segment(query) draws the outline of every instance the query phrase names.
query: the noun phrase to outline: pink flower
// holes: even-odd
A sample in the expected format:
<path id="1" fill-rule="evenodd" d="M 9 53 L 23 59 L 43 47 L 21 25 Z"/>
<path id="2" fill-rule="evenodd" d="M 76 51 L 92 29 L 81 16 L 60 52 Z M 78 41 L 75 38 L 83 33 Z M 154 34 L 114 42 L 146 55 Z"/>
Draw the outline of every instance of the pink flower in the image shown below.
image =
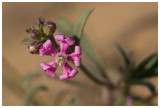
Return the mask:
<path id="1" fill-rule="evenodd" d="M 59 41 L 60 43 L 60 51 L 58 52 L 53 48 L 51 40 L 47 40 L 40 48 L 39 50 L 40 56 L 48 55 L 53 57 L 55 58 L 52 62 L 46 63 L 40 63 L 40 65 L 42 68 L 46 73 L 46 75 L 52 77 L 50 78 L 54 78 L 56 74 L 55 73 L 56 70 L 58 66 L 62 66 L 63 71 L 62 75 L 59 76 L 59 79 L 62 80 L 74 78 L 76 75 L 77 73 L 78 75 L 78 71 L 77 69 L 73 69 L 68 63 L 68 61 L 73 61 L 75 65 L 76 66 L 80 66 L 81 64 L 81 57 L 80 57 L 82 53 L 81 52 L 81 47 L 79 46 L 75 46 L 75 51 L 73 53 L 69 54 L 66 53 L 68 48 L 75 43 L 75 40 L 70 37 L 65 38 L 65 35 L 61 34 L 57 34 L 56 36 L 55 34 L 55 40 Z"/>

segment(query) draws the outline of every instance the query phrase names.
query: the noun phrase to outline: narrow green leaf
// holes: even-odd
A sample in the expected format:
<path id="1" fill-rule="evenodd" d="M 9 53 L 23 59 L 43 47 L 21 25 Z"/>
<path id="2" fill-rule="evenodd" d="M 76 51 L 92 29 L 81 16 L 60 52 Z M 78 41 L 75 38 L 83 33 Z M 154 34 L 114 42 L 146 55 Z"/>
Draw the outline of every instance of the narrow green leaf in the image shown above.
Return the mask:
<path id="1" fill-rule="evenodd" d="M 24 45 L 28 45 L 35 40 L 32 39 L 30 38 L 26 38 L 20 42 Z"/>
<path id="2" fill-rule="evenodd" d="M 147 78 L 155 76 L 159 75 L 158 74 L 158 54 L 153 54 L 139 64 L 134 73 L 133 77 L 136 78 Z"/>
<path id="3" fill-rule="evenodd" d="M 52 105 L 56 106 L 60 106 L 60 105 L 65 97 L 68 95 L 69 91 L 70 90 L 61 90 L 58 94 L 54 100 L 54 104 Z"/>
<path id="4" fill-rule="evenodd" d="M 124 70 L 123 77 L 122 77 L 124 82 L 127 83 L 128 83 L 128 80 L 131 79 L 132 75 L 132 73 L 133 73 L 135 69 L 134 70 L 134 65 L 132 64 L 131 63 L 129 58 L 126 52 L 125 51 L 120 45 L 116 44 L 115 47 L 121 58 L 123 62 L 124 66 Z"/>
<path id="5" fill-rule="evenodd" d="M 89 8 L 91 9 L 88 9 L 82 13 L 78 19 L 78 20 L 75 26 L 74 27 L 73 32 L 73 36 L 78 36 L 76 37 L 81 38 L 81 36 L 83 32 L 84 27 L 89 16 L 92 12 L 93 10 L 93 8 Z"/>
<path id="6" fill-rule="evenodd" d="M 121 57 L 125 65 L 125 66 L 129 66 L 130 62 L 130 60 L 128 56 L 125 51 L 120 45 L 116 44 L 115 46 Z"/>
<path id="7" fill-rule="evenodd" d="M 68 20 L 60 18 L 61 19 L 57 19 L 55 22 L 57 27 L 58 32 L 62 34 L 65 34 L 67 36 L 72 36 L 73 34 L 73 26 Z"/>
<path id="8" fill-rule="evenodd" d="M 47 90 L 47 87 L 43 85 L 37 85 L 29 89 L 26 93 L 24 97 L 24 105 L 26 106 L 30 104 L 30 101 L 35 93 L 40 90 Z"/>
<path id="9" fill-rule="evenodd" d="M 143 70 L 142 74 L 139 75 L 138 73 L 137 73 L 139 76 L 135 77 L 140 79 L 144 78 L 148 78 L 156 76 L 158 76 L 158 72 L 157 69 L 152 69 L 144 71 Z"/>
<path id="10" fill-rule="evenodd" d="M 35 73 L 29 74 L 22 79 L 22 84 L 25 85 L 26 85 L 30 82 L 32 81 L 30 80 L 34 80 L 33 79 L 42 75 L 44 74 L 37 72 L 39 73 Z"/>
<path id="11" fill-rule="evenodd" d="M 148 70 L 154 67 L 156 67 L 154 68 L 158 67 L 158 54 L 153 54 L 150 56 L 141 63 L 140 64 L 137 68 L 137 71 L 141 71 Z"/>
<path id="12" fill-rule="evenodd" d="M 78 100 L 74 99 L 72 99 L 65 105 L 68 106 L 78 106 L 79 103 Z"/>
<path id="13" fill-rule="evenodd" d="M 81 37 L 80 46 L 82 47 L 82 51 L 83 51 L 85 57 L 89 59 L 90 61 L 96 65 L 96 68 L 98 68 L 99 72 L 102 76 L 106 76 L 106 71 L 105 73 L 106 66 L 104 64 L 106 63 L 103 63 L 103 62 L 98 55 L 95 49 L 89 41 L 86 35 L 83 34 Z"/>
<path id="14" fill-rule="evenodd" d="M 130 82 L 130 85 L 141 85 L 146 86 L 154 95 L 155 91 L 155 87 L 152 83 L 142 80 L 134 80 Z"/>

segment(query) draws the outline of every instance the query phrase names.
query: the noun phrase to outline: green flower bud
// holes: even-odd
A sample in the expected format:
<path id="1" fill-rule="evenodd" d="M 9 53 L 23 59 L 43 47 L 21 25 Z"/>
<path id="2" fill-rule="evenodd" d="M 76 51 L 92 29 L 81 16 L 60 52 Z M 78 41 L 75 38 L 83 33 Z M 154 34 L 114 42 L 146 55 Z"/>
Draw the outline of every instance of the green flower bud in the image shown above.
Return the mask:
<path id="1" fill-rule="evenodd" d="M 44 33 L 48 36 L 54 35 L 52 34 L 55 32 L 56 28 L 56 24 L 51 21 L 47 21 L 47 24 L 46 22 L 43 28 Z"/>
<path id="2" fill-rule="evenodd" d="M 26 32 L 29 34 L 31 30 L 35 29 L 36 28 L 32 25 L 30 28 L 26 29 Z"/>
<path id="3" fill-rule="evenodd" d="M 44 25 L 44 20 L 42 18 L 38 18 L 35 22 L 34 25 L 35 29 L 40 30 L 42 30 Z"/>
<path id="4" fill-rule="evenodd" d="M 40 37 L 40 32 L 35 29 L 31 30 L 33 29 L 31 29 L 29 34 L 30 38 L 35 39 L 39 39 Z"/>

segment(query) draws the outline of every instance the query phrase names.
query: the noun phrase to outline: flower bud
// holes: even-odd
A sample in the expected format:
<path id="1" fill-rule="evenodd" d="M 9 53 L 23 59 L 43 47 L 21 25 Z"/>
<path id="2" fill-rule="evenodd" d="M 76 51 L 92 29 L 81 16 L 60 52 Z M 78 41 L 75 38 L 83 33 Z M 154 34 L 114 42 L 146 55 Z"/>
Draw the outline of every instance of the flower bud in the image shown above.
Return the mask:
<path id="1" fill-rule="evenodd" d="M 26 32 L 29 34 L 31 30 L 31 28 L 28 28 L 27 30 L 26 28 Z"/>
<path id="2" fill-rule="evenodd" d="M 30 38 L 35 39 L 39 39 L 40 37 L 40 32 L 35 29 L 31 29 L 29 34 Z"/>
<path id="3" fill-rule="evenodd" d="M 42 46 L 44 42 L 42 41 L 33 41 L 28 47 L 30 53 L 33 54 L 39 54 L 39 50 L 41 46 Z"/>
<path id="4" fill-rule="evenodd" d="M 46 22 L 43 28 L 44 33 L 48 36 L 54 35 L 52 34 L 55 32 L 56 28 L 56 24 L 51 21 L 47 21 L 47 24 Z"/>
<path id="5" fill-rule="evenodd" d="M 34 29 L 41 30 L 42 29 L 44 24 L 44 20 L 42 18 L 38 18 L 35 22 L 34 27 L 36 28 Z"/>

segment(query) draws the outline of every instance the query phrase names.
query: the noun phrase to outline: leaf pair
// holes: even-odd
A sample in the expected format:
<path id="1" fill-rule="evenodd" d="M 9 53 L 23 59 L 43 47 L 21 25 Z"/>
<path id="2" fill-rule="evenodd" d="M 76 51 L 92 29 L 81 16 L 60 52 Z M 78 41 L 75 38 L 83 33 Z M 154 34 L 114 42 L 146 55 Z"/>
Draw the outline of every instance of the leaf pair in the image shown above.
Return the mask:
<path id="1" fill-rule="evenodd" d="M 139 65 L 136 70 L 137 74 L 136 72 L 138 78 L 147 78 L 155 76 L 159 75 L 158 74 L 158 54 L 156 53 L 157 54 L 153 54 L 146 59 L 141 63 Z"/>
<path id="2" fill-rule="evenodd" d="M 136 67 L 133 67 L 133 66 L 130 59 L 127 54 L 124 50 L 120 45 L 116 45 L 116 47 L 122 59 L 125 66 L 124 69 L 125 73 L 124 77 L 127 77 L 123 79 L 127 79 L 128 80 L 124 82 L 127 83 L 128 86 L 135 84 L 137 85 L 137 84 L 146 86 L 153 94 L 155 93 L 155 89 L 154 85 L 149 82 L 143 80 L 145 79 L 143 78 L 147 78 L 151 77 L 159 75 L 158 74 L 158 56 L 157 54 L 153 54 L 143 61 Z"/>

